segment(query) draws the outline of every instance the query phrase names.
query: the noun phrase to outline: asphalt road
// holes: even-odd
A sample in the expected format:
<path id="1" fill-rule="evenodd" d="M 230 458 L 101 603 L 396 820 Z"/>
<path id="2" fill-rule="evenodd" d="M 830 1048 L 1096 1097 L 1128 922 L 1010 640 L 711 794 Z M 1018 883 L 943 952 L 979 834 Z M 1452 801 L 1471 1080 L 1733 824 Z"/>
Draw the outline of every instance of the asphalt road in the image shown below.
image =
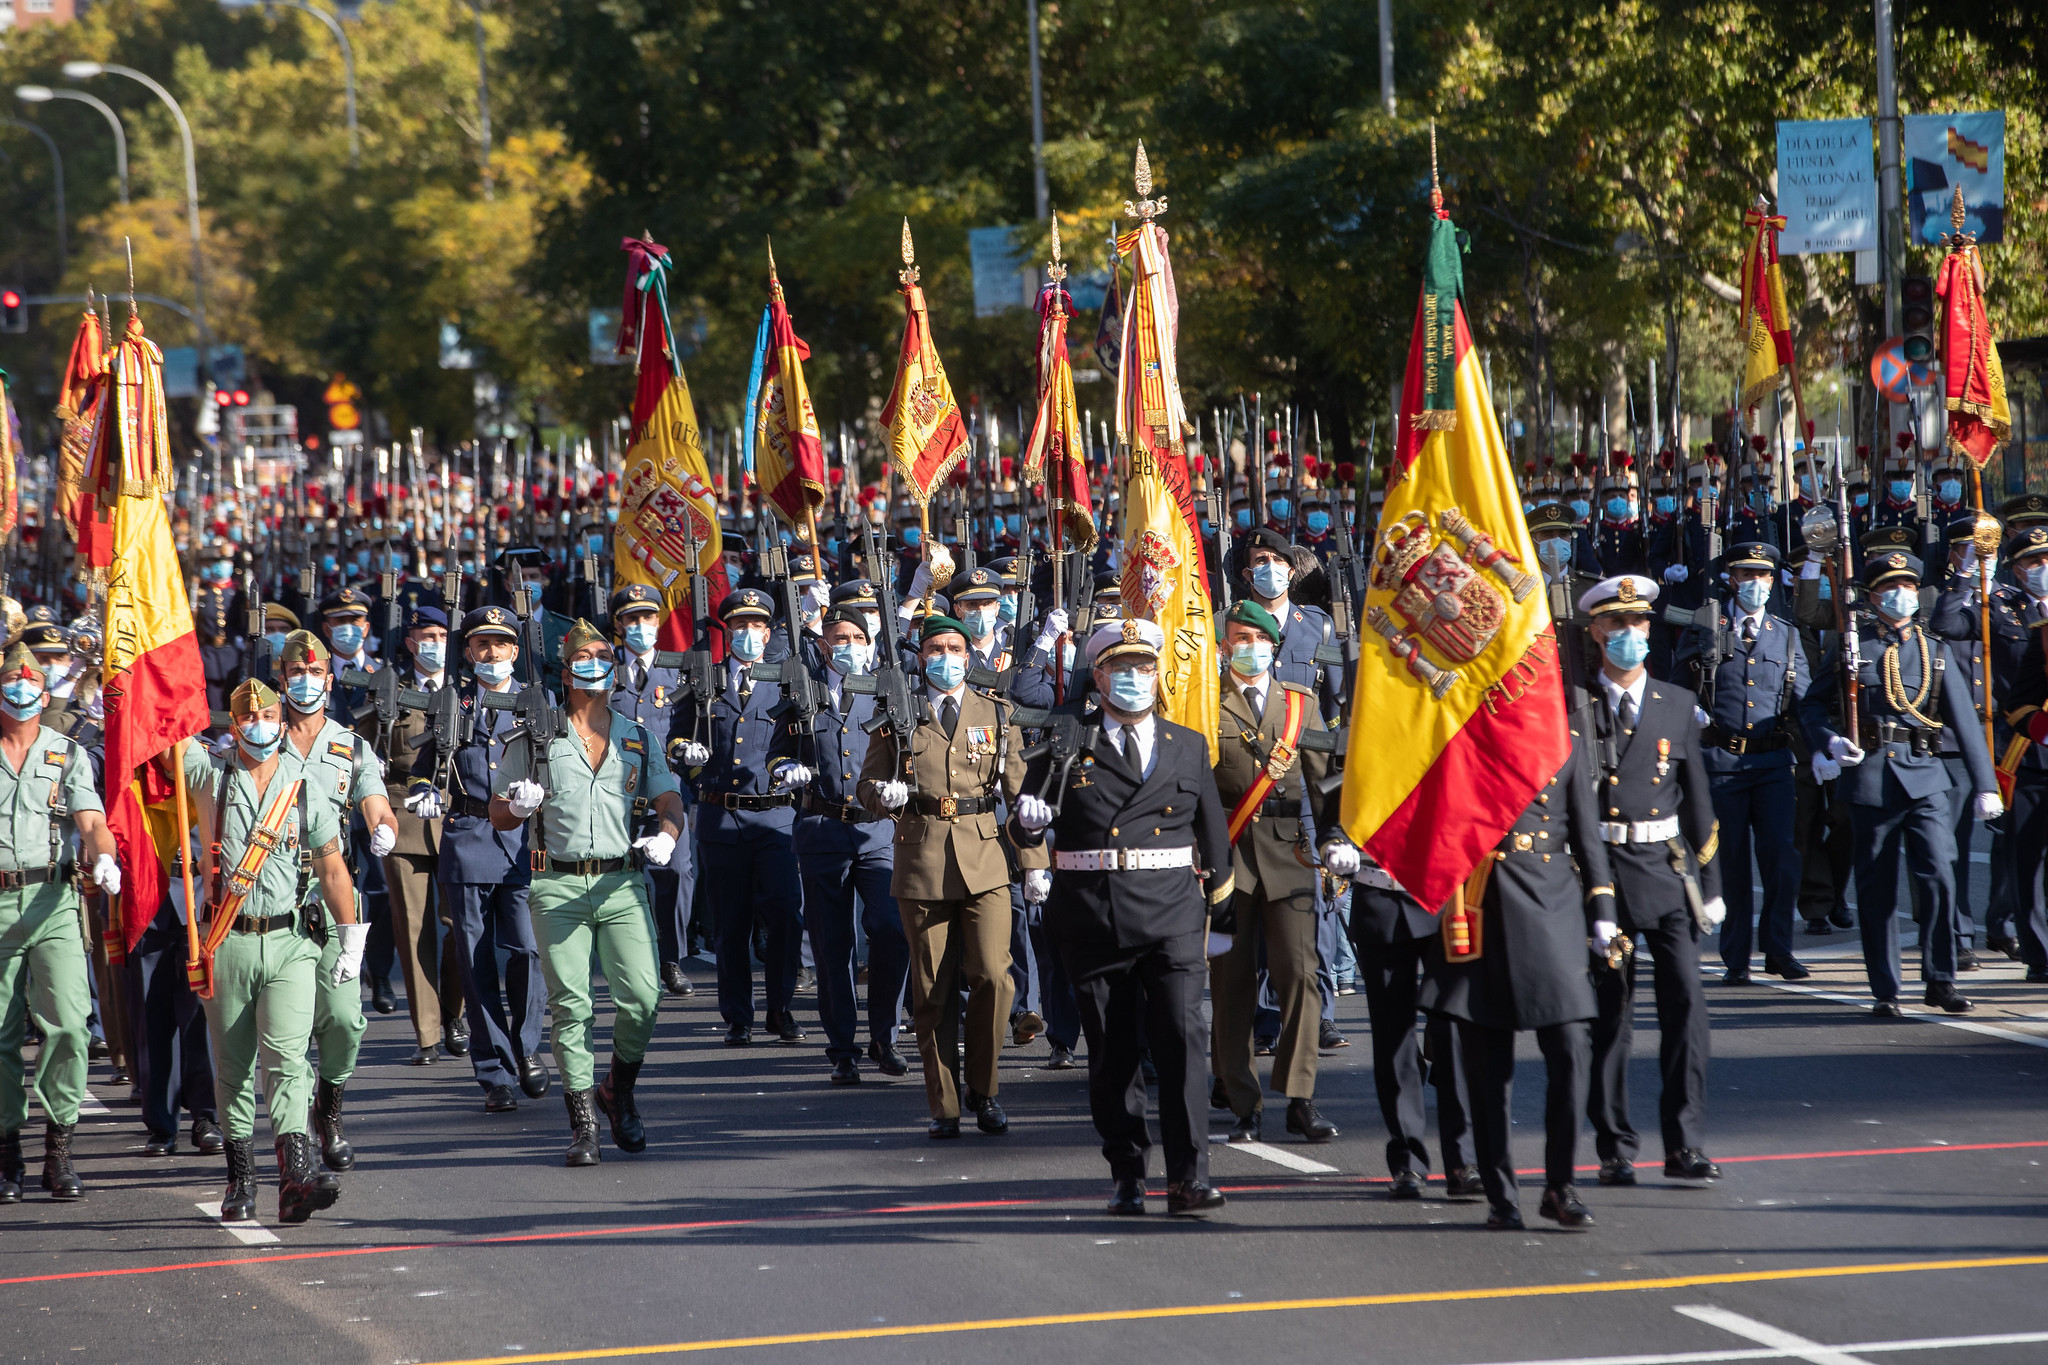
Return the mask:
<path id="1" fill-rule="evenodd" d="M 219 1158 L 143 1159 L 140 1125 L 109 1086 L 79 1133 L 88 1200 L 60 1207 L 39 1194 L 0 1215 L 0 1357 L 25 1360 L 423 1362 L 708 1354 L 759 1361 L 1150 1360 L 1362 1359 L 1444 1365 L 1573 1359 L 2040 1362 L 2048 1357 L 2048 1136 L 2042 1101 L 2048 1042 L 1997 1022 L 1973 1032 L 1916 1018 L 1876 1022 L 1846 1003 L 1761 986 L 1709 987 L 1715 1028 L 1708 1133 L 1727 1177 L 1708 1189 L 1665 1184 L 1655 1162 L 1655 1018 L 1642 1000 L 1633 1087 L 1651 1162 L 1635 1190 L 1584 1188 L 1600 1226 L 1573 1235 L 1535 1218 L 1540 1176 L 1524 1192 L 1527 1234 L 1485 1232 L 1483 1202 L 1387 1202 L 1362 996 L 1339 1001 L 1352 1047 L 1324 1056 L 1319 1098 L 1343 1134 L 1325 1147 L 1276 1138 L 1268 1155 L 1217 1147 L 1212 1171 L 1231 1204 L 1204 1223 L 1164 1217 L 1162 1188 L 1143 1221 L 1104 1216 L 1108 1179 L 1086 1116 L 1084 1072 L 1044 1072 L 1045 1043 L 1005 1054 L 1008 1137 L 927 1141 L 918 1076 L 833 1090 L 816 1043 L 725 1049 L 710 992 L 665 1004 L 641 1095 L 650 1149 L 577 1172 L 559 1165 L 566 1129 L 558 1091 L 512 1115 L 486 1116 L 465 1062 L 410 1069 L 404 1015 L 374 1018 L 349 1110 L 359 1161 L 336 1208 L 299 1228 L 275 1228 L 274 1169 L 259 1152 L 259 1241 L 249 1245 L 200 1210 L 221 1192 Z M 1540 1159 L 1541 1064 L 1525 1041 L 1516 1108 L 1523 1165 Z M 2002 989 L 2018 968 L 2002 963 L 1976 975 Z M 1815 952 L 1846 954 L 1847 935 Z"/>

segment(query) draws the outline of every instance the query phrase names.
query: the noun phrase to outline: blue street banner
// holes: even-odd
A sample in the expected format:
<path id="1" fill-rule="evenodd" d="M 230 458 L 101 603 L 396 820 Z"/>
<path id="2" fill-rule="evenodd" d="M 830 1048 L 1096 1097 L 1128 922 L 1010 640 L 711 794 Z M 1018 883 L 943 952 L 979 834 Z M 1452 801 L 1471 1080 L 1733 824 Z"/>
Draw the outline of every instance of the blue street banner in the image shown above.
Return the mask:
<path id="1" fill-rule="evenodd" d="M 1872 129 L 1868 119 L 1777 122 L 1777 211 L 1787 222 L 1779 237 L 1779 255 L 1869 252 L 1877 248 L 1877 183 L 1873 172 Z"/>
<path id="2" fill-rule="evenodd" d="M 1910 241 L 1923 246 L 1938 246 L 1942 235 L 1951 231 L 1950 211 L 1955 187 L 1961 185 L 1965 210 L 1964 231 L 1975 235 L 1979 244 L 1996 244 L 2003 240 L 2004 208 L 2005 113 L 2001 110 L 1906 116 L 1903 120 L 1903 151 Z"/>

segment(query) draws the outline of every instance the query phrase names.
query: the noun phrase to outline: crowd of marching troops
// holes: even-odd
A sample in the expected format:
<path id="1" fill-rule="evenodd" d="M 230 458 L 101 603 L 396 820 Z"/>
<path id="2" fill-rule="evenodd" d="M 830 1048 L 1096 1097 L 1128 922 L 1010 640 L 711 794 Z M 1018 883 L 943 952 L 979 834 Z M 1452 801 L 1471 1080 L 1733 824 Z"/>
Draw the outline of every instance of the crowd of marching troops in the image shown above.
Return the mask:
<path id="1" fill-rule="evenodd" d="M 1372 505 L 1337 493 L 1207 503 L 1221 665 L 1219 732 L 1204 736 L 1155 714 L 1161 631 L 1118 610 L 1114 552 L 1081 558 L 1068 593 L 1020 525 L 1004 525 L 948 578 L 901 515 L 899 541 L 777 549 L 728 532 L 736 581 L 686 652 L 657 647 L 667 604 L 645 585 L 573 601 L 560 563 L 517 550 L 411 579 L 374 556 L 318 565 L 316 594 L 279 590 L 256 633 L 232 545 L 198 555 L 194 611 L 216 727 L 160 760 L 183 773 L 195 825 L 185 849 L 214 955 L 205 999 L 187 976 L 181 877 L 118 967 L 79 916 L 121 890 L 103 808 L 92 622 L 10 621 L 0 697 L 0 1203 L 23 1198 L 26 1036 L 41 1036 L 33 1086 L 47 1121 L 41 1186 L 59 1200 L 83 1193 L 68 1151 L 91 1051 L 109 1049 L 135 1089 L 151 1155 L 191 1146 L 226 1158 L 223 1219 L 254 1217 L 257 1066 L 275 1146 L 281 1222 L 332 1206 L 355 1159 L 343 1112 L 370 1008 L 395 1012 L 400 974 L 419 1067 L 466 1059 L 488 1113 L 565 1092 L 570 1167 L 647 1145 L 635 1092 L 664 997 L 696 992 L 684 966 L 708 943 L 726 1046 L 822 1041 L 832 1085 L 910 1073 L 899 1027 L 907 1009 L 932 1139 L 1005 1134 L 1000 1052 L 1044 1041 L 1051 1070 L 1087 1065 L 1090 1105 L 1115 1185 L 1111 1213 L 1144 1213 L 1152 1087 L 1173 1214 L 1221 1206 L 1207 1173 L 1211 1110 L 1225 1113 L 1232 1143 L 1285 1133 L 1313 1144 L 1338 1136 L 1317 1104 L 1318 1056 L 1340 1046 L 1335 997 L 1364 990 L 1393 1198 L 1422 1197 L 1434 1138 L 1447 1193 L 1487 1201 L 1489 1227 L 1522 1227 L 1508 1120 L 1516 1031 L 1533 1031 L 1547 1069 L 1543 1216 L 1569 1228 L 1593 1223 L 1572 1172 L 1590 1118 L 1602 1185 L 1633 1185 L 1639 1144 L 1627 1086 L 1636 980 L 1645 956 L 1660 1027 L 1658 1119 L 1667 1180 L 1717 1179 L 1704 1134 L 1709 1035 L 1698 940 L 1717 934 L 1724 983 L 1805 976 L 1795 937 L 1858 930 L 1876 1015 L 1900 1013 L 1899 870 L 1907 873 L 1926 1006 L 1967 1013 L 1959 977 L 2001 950 L 2047 980 L 2048 718 L 2048 498 L 2006 503 L 1993 549 L 1951 471 L 1902 453 L 1848 486 L 1818 457 L 1773 480 L 1762 450 L 1731 459 L 1530 466 L 1524 508 L 1558 629 L 1571 748 L 1470 885 L 1485 953 L 1447 951 L 1441 918 L 1344 837 L 1338 818 L 1348 708 L 1346 575 L 1372 551 Z M 1994 822 L 1988 914 L 1970 915 L 1973 822 Z M 599 1058 L 593 958 L 611 999 L 610 1056 Z"/>

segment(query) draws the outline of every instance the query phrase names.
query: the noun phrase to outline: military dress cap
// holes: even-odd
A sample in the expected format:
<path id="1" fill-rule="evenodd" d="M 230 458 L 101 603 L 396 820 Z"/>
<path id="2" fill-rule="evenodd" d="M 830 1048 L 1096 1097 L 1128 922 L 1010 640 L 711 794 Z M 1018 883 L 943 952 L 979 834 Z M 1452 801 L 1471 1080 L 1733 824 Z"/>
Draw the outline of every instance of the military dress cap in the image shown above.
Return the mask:
<path id="1" fill-rule="evenodd" d="M 631 583 L 620 588 L 612 594 L 609 603 L 609 614 L 614 621 L 625 614 L 647 610 L 659 612 L 664 604 L 662 595 L 650 585 L 642 583 Z M 469 619 L 465 617 L 465 630 Z"/>
<path id="2" fill-rule="evenodd" d="M 358 616 L 367 617 L 370 606 L 370 598 L 356 587 L 342 587 L 321 600 L 319 609 L 323 617 L 329 620 Z"/>
<path id="3" fill-rule="evenodd" d="M 264 602 L 264 612 L 266 629 L 275 624 L 281 623 L 289 630 L 296 630 L 302 625 L 297 615 L 276 602 Z"/>
<path id="4" fill-rule="evenodd" d="M 745 620 L 772 621 L 774 614 L 773 599 L 763 590 L 751 588 L 742 588 L 729 593 L 723 600 L 717 611 L 718 618 L 728 625 Z"/>
<path id="5" fill-rule="evenodd" d="M 446 629 L 449 624 L 447 614 L 440 607 L 422 603 L 414 607 L 407 617 L 407 630 L 435 627 Z"/>
<path id="6" fill-rule="evenodd" d="M 1877 527 L 1862 536 L 1862 547 L 1866 554 L 1876 554 L 1890 551 L 1909 552 L 1919 544 L 1919 535 L 1913 528 L 1902 526 Z"/>
<path id="7" fill-rule="evenodd" d="M 1106 621 L 1090 635 L 1086 647 L 1086 657 L 1090 667 L 1104 666 L 1124 660 L 1156 660 L 1165 643 L 1164 631 L 1155 622 L 1137 618 Z"/>
<path id="8" fill-rule="evenodd" d="M 279 701 L 278 693 L 262 681 L 253 678 L 245 680 L 234 688 L 229 698 L 229 713 L 234 716 L 246 716 L 268 707 L 277 705 Z"/>
<path id="9" fill-rule="evenodd" d="M 328 662 L 331 658 L 330 652 L 324 643 L 312 632 L 301 629 L 288 634 L 283 646 L 281 660 L 282 664 L 314 662 Z"/>
<path id="10" fill-rule="evenodd" d="M 791 555 L 789 559 L 789 570 L 792 583 L 820 582 L 824 581 L 818 570 L 816 557 L 808 552 Z"/>
<path id="11" fill-rule="evenodd" d="M 1541 503 L 1527 514 L 1527 524 L 1532 535 L 1571 533 L 1583 525 L 1570 506 L 1560 501 L 1549 501 Z"/>
<path id="12" fill-rule="evenodd" d="M 68 637 L 62 627 L 50 622 L 30 625 L 23 633 L 20 643 L 35 653 L 68 653 L 70 649 Z"/>
<path id="13" fill-rule="evenodd" d="M 1248 625 L 1264 632 L 1277 644 L 1282 636 L 1282 628 L 1269 610 L 1248 599 L 1242 599 L 1232 605 L 1225 618 L 1226 623 L 1236 623 Z"/>
<path id="14" fill-rule="evenodd" d="M 1725 550 L 1722 568 L 1724 572 L 1745 569 L 1777 570 L 1780 566 L 1782 557 L 1777 546 L 1767 541 L 1759 540 L 1744 540 L 1733 544 Z"/>
<path id="15" fill-rule="evenodd" d="M 46 604 L 38 604 L 28 609 L 27 619 L 31 625 L 53 623 L 57 620 L 55 611 Z"/>
<path id="16" fill-rule="evenodd" d="M 25 644 L 18 641 L 7 648 L 4 661 L 0 661 L 0 675 L 17 672 L 31 672 L 40 677 L 44 675 L 44 668 L 42 664 Z"/>
<path id="17" fill-rule="evenodd" d="M 931 641 L 937 637 L 949 633 L 958 635 L 964 640 L 968 638 L 965 625 L 952 616 L 943 614 L 936 608 L 921 621 L 919 639 L 920 646 Z"/>
<path id="18" fill-rule="evenodd" d="M 1000 575 L 987 566 L 979 566 L 968 573 L 955 578 L 949 588 L 951 599 L 956 606 L 976 605 L 995 601 L 1002 596 L 1003 584 Z"/>
<path id="19" fill-rule="evenodd" d="M 566 660 L 580 650 L 594 643 L 609 645 L 608 637 L 588 620 L 578 618 L 565 633 L 561 648 L 561 657 Z"/>
<path id="20" fill-rule="evenodd" d="M 1120 597 L 1121 575 L 1111 570 L 1095 575 L 1094 584 L 1094 592 L 1097 599 L 1106 598 L 1115 599 Z"/>
<path id="21" fill-rule="evenodd" d="M 1919 582 L 1924 567 L 1918 558 L 1901 550 L 1889 550 L 1879 553 L 1874 553 L 1867 559 L 1864 570 L 1864 587 L 1872 592 L 1893 582 L 1906 581 Z"/>
<path id="22" fill-rule="evenodd" d="M 2048 525 L 2035 524 L 2014 530 L 2006 539 L 2002 552 L 2008 563 L 2015 563 L 2025 557 L 2048 553 Z"/>
<path id="23" fill-rule="evenodd" d="M 465 614 L 462 621 L 462 631 L 466 638 L 502 638 L 518 641 L 517 619 L 508 608 L 493 605 L 476 608 Z"/>
<path id="24" fill-rule="evenodd" d="M 1967 511 L 1951 517 L 1944 529 L 1946 542 L 1952 546 L 1974 541 L 1976 519 L 1975 511 Z"/>
<path id="25" fill-rule="evenodd" d="M 1263 548 L 1286 556 L 1292 546 L 1286 537 L 1269 527 L 1261 526 L 1248 533 L 1244 546 L 1247 556 L 1252 550 Z"/>
<path id="26" fill-rule="evenodd" d="M 1602 580 L 1585 591 L 1580 597 L 1577 604 L 1580 611 L 1596 616 L 1612 614 L 1648 614 L 1659 593 L 1659 587 L 1652 578 L 1640 574 L 1622 574 Z"/>
<path id="27" fill-rule="evenodd" d="M 833 624 L 842 622 L 856 627 L 864 639 L 869 638 L 869 627 L 866 615 L 857 606 L 849 605 L 836 605 L 827 609 L 821 621 L 821 629 L 827 629 Z"/>
<path id="28" fill-rule="evenodd" d="M 832 606 L 850 605 L 875 607 L 880 603 L 873 584 L 865 579 L 858 579 L 839 585 L 832 590 L 829 601 Z"/>
<path id="29" fill-rule="evenodd" d="M 1016 573 L 1016 556 L 1001 556 L 988 561 L 985 567 L 996 575 L 1005 589 L 1012 589 L 1017 586 Z"/>
<path id="30" fill-rule="evenodd" d="M 2020 526 L 2048 523 L 2048 496 L 2040 493 L 2025 493 L 2009 499 L 1999 507 L 1999 517 L 2009 527 L 2017 530 Z"/>

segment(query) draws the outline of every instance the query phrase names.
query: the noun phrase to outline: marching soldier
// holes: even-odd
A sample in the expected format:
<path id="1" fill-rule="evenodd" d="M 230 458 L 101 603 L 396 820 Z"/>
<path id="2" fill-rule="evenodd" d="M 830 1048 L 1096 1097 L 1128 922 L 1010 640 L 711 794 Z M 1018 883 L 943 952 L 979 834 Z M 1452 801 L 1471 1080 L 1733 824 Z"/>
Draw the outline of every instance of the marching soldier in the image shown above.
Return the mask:
<path id="1" fill-rule="evenodd" d="M 654 1027 L 660 994 L 657 950 L 641 865 L 668 866 L 684 826 L 684 806 L 657 740 L 643 725 L 618 716 L 607 703 L 616 668 L 612 646 L 594 625 L 579 619 L 563 637 L 561 686 L 565 704 L 558 728 L 530 719 L 526 725 L 558 730 L 548 743 L 531 728 L 506 748 L 495 773 L 489 819 L 495 829 L 509 834 L 528 821 L 534 871 L 528 899 L 554 1023 L 553 1050 L 562 1073 L 571 1137 L 564 1164 L 584 1168 L 600 1161 L 594 1105 L 607 1115 L 615 1145 L 630 1154 L 643 1151 L 647 1142 L 634 1091 Z M 594 948 L 614 1002 L 613 1057 L 605 1081 L 595 1087 L 589 969 Z M 662 827 L 653 835 L 633 837 L 634 813 L 649 806 L 658 810 Z"/>
<path id="2" fill-rule="evenodd" d="M 1286 1128 L 1310 1143 L 1329 1142 L 1338 1132 L 1314 1105 L 1321 1009 L 1318 987 L 1316 871 L 1313 865 L 1311 797 L 1328 769 L 1324 754 L 1301 749 L 1302 735 L 1325 728 L 1308 686 L 1279 679 L 1273 668 L 1283 631 L 1270 611 L 1250 600 L 1235 603 L 1225 616 L 1225 643 L 1229 649 L 1229 677 L 1220 697 L 1215 785 L 1230 812 L 1234 933 L 1231 949 L 1211 963 L 1214 1026 L 1213 1062 L 1236 1119 L 1231 1141 L 1261 1140 L 1262 1104 L 1253 1041 L 1259 965 L 1262 957 L 1278 1004 L 1278 1037 L 1273 1049 L 1273 1088 L 1287 1097 Z"/>
<path id="3" fill-rule="evenodd" d="M 319 631 L 329 648 L 330 685 L 328 707 L 333 718 L 346 726 L 354 723 L 353 711 L 364 700 L 360 689 L 340 685 L 340 674 L 350 670 L 374 674 L 385 665 L 367 650 L 370 598 L 358 588 L 344 586 L 328 594 L 319 604 Z M 396 1002 L 390 979 L 397 955 L 391 929 L 388 891 L 383 857 L 366 859 L 357 886 L 371 930 L 364 964 L 370 983 L 373 1007 L 380 1015 L 394 1012 Z M 370 834 L 360 820 L 351 820 L 351 843 L 365 846 Z"/>
<path id="4" fill-rule="evenodd" d="M 1633 457 L 1625 452 L 1615 452 L 1612 461 L 1614 471 L 1600 478 L 1601 514 L 1593 528 L 1596 554 L 1604 572 L 1610 575 L 1626 572 L 1640 572 L 1646 565 L 1646 547 L 1643 527 L 1636 504 L 1636 476 L 1633 469 Z"/>
<path id="5" fill-rule="evenodd" d="M 1885 495 L 1872 510 L 1869 520 L 1871 530 L 1902 528 L 1907 532 L 1904 544 L 1907 548 L 1916 547 L 1921 543 L 1922 527 L 1915 496 L 1916 482 L 1910 450 L 1914 440 L 1911 433 L 1901 431 L 1897 436 L 1898 449 L 1885 458 L 1884 487 Z"/>
<path id="6" fill-rule="evenodd" d="M 999 620 L 1003 590 L 1000 575 L 986 565 L 959 576 L 949 588 L 951 604 L 968 632 L 971 668 L 980 667 L 1000 674 L 1011 665 L 1010 632 Z"/>
<path id="7" fill-rule="evenodd" d="M 935 611 L 921 623 L 920 650 L 926 687 L 915 732 L 905 737 L 886 727 L 876 733 L 860 772 L 857 797 L 871 812 L 896 819 L 891 891 L 897 898 L 910 948 L 912 1017 L 923 1065 L 932 1139 L 957 1138 L 962 1106 L 972 1111 L 982 1133 L 1001 1135 L 1009 1126 L 997 1099 L 999 1053 L 1014 991 L 1008 962 L 1011 932 L 1010 869 L 996 815 L 998 791 L 1014 809 L 1024 771 L 1022 738 L 1011 722 L 1011 703 L 966 686 L 969 645 L 964 625 Z M 966 1094 L 961 1096 L 955 1077 L 961 1016 L 957 995 L 966 989 Z M 1044 869 L 1048 862 L 1043 848 L 1018 850 L 1019 865 Z"/>
<path id="8" fill-rule="evenodd" d="M 1339 715 L 1346 699 L 1341 696 L 1341 678 L 1317 661 L 1317 651 L 1332 640 L 1333 628 L 1329 616 L 1318 607 L 1290 602 L 1289 590 L 1296 576 L 1289 541 L 1277 531 L 1260 527 L 1246 538 L 1246 565 L 1241 574 L 1250 599 L 1272 616 L 1282 629 L 1273 660 L 1273 675 L 1281 681 L 1307 688 L 1320 699 L 1324 720 Z"/>
<path id="9" fill-rule="evenodd" d="M 652 586 L 634 582 L 613 593 L 609 603 L 611 627 L 621 646 L 619 680 L 610 700 L 613 709 L 664 737 L 669 733 L 671 713 L 679 700 L 682 671 L 657 663 L 657 641 L 663 598 Z M 693 885 L 687 862 L 688 839 L 683 841 L 682 870 L 649 869 L 650 891 L 660 947 L 664 990 L 674 996 L 690 996 L 695 989 L 680 965 L 687 952 Z M 652 832 L 645 823 L 638 833 Z"/>
<path id="10" fill-rule="evenodd" d="M 1662 1083 L 1659 1106 L 1667 1179 L 1715 1180 L 1721 1172 L 1703 1151 L 1705 1073 L 1709 1054 L 1708 1016 L 1698 974 L 1697 937 L 1718 927 L 1725 915 L 1710 779 L 1701 757 L 1696 698 L 1688 690 L 1650 679 L 1646 670 L 1650 613 L 1659 589 L 1647 576 L 1623 575 L 1604 580 L 1581 597 L 1578 608 L 1592 617 L 1590 631 L 1603 656 L 1590 714 L 1595 786 L 1601 797 L 1599 835 L 1609 848 L 1619 933 L 1646 938 L 1653 960 Z M 1629 1115 L 1627 1072 L 1633 1034 L 1635 960 L 1632 954 L 1620 967 L 1597 972 L 1598 1015 L 1593 1032 L 1593 1068 L 1588 1101 L 1604 1185 L 1634 1185 L 1638 1140 Z"/>
<path id="11" fill-rule="evenodd" d="M 185 778 L 195 804 L 209 912 L 206 939 L 211 986 L 206 1012 L 215 1056 L 220 1112 L 226 1128 L 228 1181 L 220 1203 L 223 1222 L 254 1218 L 253 1134 L 259 1049 L 272 1069 L 265 1086 L 279 1172 L 279 1222 L 296 1223 L 335 1203 L 341 1185 L 335 1175 L 315 1171 L 307 1126 L 313 1086 L 307 1058 L 317 1006 L 320 938 L 331 932 L 341 946 L 328 978 L 336 987 L 354 980 L 360 969 L 366 929 L 359 924 L 333 802 L 314 798 L 304 778 L 279 759 L 283 735 L 280 699 L 267 685 L 251 679 L 239 685 L 230 698 L 232 752 L 213 754 L 194 744 L 184 745 Z M 330 922 L 323 924 L 307 883 L 315 879 Z"/>
<path id="12" fill-rule="evenodd" d="M 2016 638 L 2008 629 L 1998 631 L 1994 641 L 1995 683 L 2005 689 L 1999 704 L 2002 724 L 1997 755 L 2000 770 L 2013 776 L 2012 813 L 1993 849 L 2003 843 L 2003 903 L 1995 897 L 1986 923 L 1989 945 L 2025 963 L 2028 982 L 2048 981 L 2048 897 L 2044 897 L 2041 879 L 2042 856 L 2048 849 L 2039 821 L 2048 809 L 2048 721 L 2039 719 L 2042 705 L 2048 701 L 2048 668 L 2044 668 L 2041 643 L 2048 620 L 2048 523 L 2048 501 L 2035 497 L 2044 507 L 2008 536 L 2003 550 L 2015 585 L 2007 599 L 2024 633 Z M 1994 862 L 1994 885 L 1999 884 L 2000 865 Z M 2015 925 L 1999 918 L 2001 910 Z"/>
<path id="13" fill-rule="evenodd" d="M 1974 538 L 1976 519 L 1974 511 L 1950 519 L 1946 532 L 1949 550 L 1947 571 L 1927 620 L 1930 633 L 1943 639 L 1961 672 L 1952 683 L 1964 688 L 1977 715 L 1980 735 L 1987 708 L 1984 669 L 1991 667 L 1991 714 L 1998 714 L 1998 700 L 2010 690 L 2012 669 L 2025 649 L 2028 633 L 2022 622 L 2023 595 L 2017 587 L 2000 579 L 1997 555 L 1989 560 L 1992 657 L 1987 663 L 1982 638 L 1982 593 Z M 1971 911 L 1973 802 L 1970 783 L 1956 732 L 1943 734 L 1939 751 L 1950 778 L 1950 820 L 1956 846 L 1953 872 L 1959 941 L 1956 964 L 1961 971 L 1978 970 L 1980 963 L 1972 950 L 1973 930 Z M 1994 830 L 1990 855 L 1990 883 L 1986 907 L 1987 946 L 1991 924 L 2009 913 L 2011 889 L 2005 884 L 2006 854 L 2003 831 Z"/>
<path id="14" fill-rule="evenodd" d="M 92 863 L 91 883 L 109 897 L 120 894 L 121 876 L 88 756 L 78 744 L 40 723 L 47 703 L 47 675 L 30 650 L 17 640 L 0 663 L 0 808 L 5 808 L 6 838 L 0 841 L 0 1204 L 20 1202 L 26 1178 L 21 1136 L 27 1101 L 23 1047 L 31 1008 L 44 1037 L 37 1057 L 35 1089 L 46 1119 L 41 1187 L 59 1201 L 82 1198 L 84 1188 L 72 1164 L 71 1143 L 87 1081 L 88 1018 L 92 1003 L 68 839 L 74 829 Z"/>
<path id="15" fill-rule="evenodd" d="M 1108 1213 L 1142 1216 L 1148 1150 L 1141 1037 L 1157 1070 L 1169 1215 L 1195 1215 L 1222 1207 L 1226 1198 L 1209 1184 L 1202 1000 L 1204 959 L 1231 950 L 1233 886 L 1225 807 L 1210 769 L 1206 736 L 1158 716 L 1154 709 L 1163 632 L 1151 621 L 1133 619 L 1103 624 L 1086 643 L 1100 707 L 1072 756 L 1049 752 L 1033 761 L 1019 783 L 1006 780 L 1028 898 L 1044 903 L 1045 926 L 1063 956 L 1079 1003 L 1088 1049 L 1090 1109 L 1116 1184 Z M 1060 719 L 1075 727 L 1089 717 L 1077 702 Z M 1053 871 L 1045 870 L 1047 829 L 1056 847 Z M 1057 812 L 1039 792 L 1058 798 Z"/>
<path id="16" fill-rule="evenodd" d="M 230 620 L 233 595 L 228 586 L 216 585 L 203 590 L 195 603 L 194 615 L 203 672 L 207 689 L 209 709 L 216 712 L 226 712 L 228 694 L 244 674 L 247 642 L 239 632 L 239 626 Z"/>

